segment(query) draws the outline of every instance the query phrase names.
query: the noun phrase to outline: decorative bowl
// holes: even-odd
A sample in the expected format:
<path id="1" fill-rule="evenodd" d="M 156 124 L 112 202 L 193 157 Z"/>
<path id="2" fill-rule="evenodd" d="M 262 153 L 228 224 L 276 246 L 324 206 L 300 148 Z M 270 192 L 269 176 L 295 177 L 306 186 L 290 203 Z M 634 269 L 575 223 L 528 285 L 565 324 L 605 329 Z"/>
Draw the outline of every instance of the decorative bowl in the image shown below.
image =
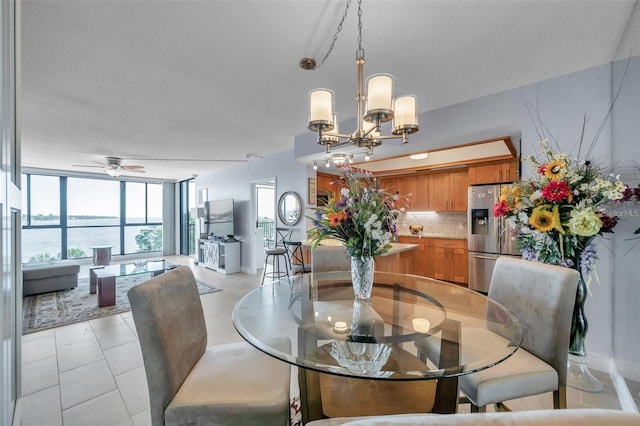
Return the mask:
<path id="1" fill-rule="evenodd" d="M 387 361 L 391 352 L 391 347 L 385 344 L 375 343 L 361 343 L 337 340 L 332 342 L 330 353 L 333 358 L 337 361 L 339 365 L 347 370 L 351 373 L 356 375 L 376 377 L 381 375 L 381 370 Z"/>
<path id="2" fill-rule="evenodd" d="M 422 232 L 423 230 L 424 229 L 422 225 L 410 225 L 409 228 L 410 233 L 416 235 Z"/>
<path id="3" fill-rule="evenodd" d="M 145 266 L 148 262 L 148 260 L 140 259 L 138 259 L 133 261 L 133 265 L 137 268 L 141 268 Z"/>

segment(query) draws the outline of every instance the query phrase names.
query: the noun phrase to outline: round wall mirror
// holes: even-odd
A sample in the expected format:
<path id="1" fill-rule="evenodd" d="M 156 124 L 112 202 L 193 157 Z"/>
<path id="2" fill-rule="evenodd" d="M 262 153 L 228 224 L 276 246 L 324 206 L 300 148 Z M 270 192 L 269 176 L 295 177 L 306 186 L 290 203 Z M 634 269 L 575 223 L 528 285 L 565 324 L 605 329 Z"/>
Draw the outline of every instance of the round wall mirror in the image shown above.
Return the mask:
<path id="1" fill-rule="evenodd" d="M 297 224 L 302 215 L 302 199 L 296 192 L 288 191 L 281 196 L 278 203 L 278 212 L 279 218 L 283 224 L 290 226 Z"/>

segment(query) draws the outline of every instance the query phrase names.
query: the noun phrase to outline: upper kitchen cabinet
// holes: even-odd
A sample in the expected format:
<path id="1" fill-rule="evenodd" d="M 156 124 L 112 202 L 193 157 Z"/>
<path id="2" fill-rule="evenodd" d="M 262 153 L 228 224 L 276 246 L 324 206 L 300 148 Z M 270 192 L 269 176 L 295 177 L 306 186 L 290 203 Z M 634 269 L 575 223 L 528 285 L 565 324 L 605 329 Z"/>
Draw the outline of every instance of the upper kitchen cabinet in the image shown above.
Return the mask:
<path id="1" fill-rule="evenodd" d="M 488 184 L 494 183 L 513 182 L 519 178 L 519 163 L 517 158 L 506 161 L 498 162 L 488 164 L 474 165 L 470 165 L 468 170 L 469 178 L 469 185 Z"/>
<path id="2" fill-rule="evenodd" d="M 431 174 L 429 177 L 429 210 L 440 212 L 467 212 L 467 193 L 469 184 L 469 180 L 467 170 L 444 172 Z"/>
<path id="3" fill-rule="evenodd" d="M 339 194 L 339 184 L 333 182 L 340 178 L 336 175 L 321 173 L 317 173 L 316 176 L 317 196 L 319 201 L 318 205 L 320 206 L 325 205 L 326 200 L 327 196 L 336 199 Z"/>
<path id="4" fill-rule="evenodd" d="M 399 193 L 400 199 L 399 206 L 405 208 L 410 211 L 417 211 L 416 204 L 417 198 L 421 196 L 416 189 L 416 185 L 417 181 L 416 176 L 400 176 L 396 178 L 396 188 Z"/>

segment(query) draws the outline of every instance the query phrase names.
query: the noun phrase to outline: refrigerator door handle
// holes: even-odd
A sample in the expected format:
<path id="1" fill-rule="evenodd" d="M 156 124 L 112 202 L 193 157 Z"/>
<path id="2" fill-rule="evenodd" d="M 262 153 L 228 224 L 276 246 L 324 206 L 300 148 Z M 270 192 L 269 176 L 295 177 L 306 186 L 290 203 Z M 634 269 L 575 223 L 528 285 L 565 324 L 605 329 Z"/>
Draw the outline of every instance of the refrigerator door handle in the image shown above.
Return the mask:
<path id="1" fill-rule="evenodd" d="M 488 260 L 496 260 L 497 256 L 489 256 L 477 255 L 473 255 L 474 258 Z"/>

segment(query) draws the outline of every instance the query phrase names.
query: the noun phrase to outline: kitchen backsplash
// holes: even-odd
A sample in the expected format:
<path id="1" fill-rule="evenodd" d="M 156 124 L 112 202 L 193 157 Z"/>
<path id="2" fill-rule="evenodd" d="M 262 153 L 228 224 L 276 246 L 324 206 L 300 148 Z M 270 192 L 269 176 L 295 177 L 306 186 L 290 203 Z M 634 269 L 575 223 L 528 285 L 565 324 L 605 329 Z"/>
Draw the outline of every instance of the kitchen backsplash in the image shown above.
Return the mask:
<path id="1" fill-rule="evenodd" d="M 423 225 L 423 234 L 428 235 L 442 235 L 448 237 L 467 238 L 467 216 L 466 212 L 456 213 L 413 212 L 401 213 L 398 219 L 398 234 L 403 235 L 410 234 L 409 225 Z"/>

